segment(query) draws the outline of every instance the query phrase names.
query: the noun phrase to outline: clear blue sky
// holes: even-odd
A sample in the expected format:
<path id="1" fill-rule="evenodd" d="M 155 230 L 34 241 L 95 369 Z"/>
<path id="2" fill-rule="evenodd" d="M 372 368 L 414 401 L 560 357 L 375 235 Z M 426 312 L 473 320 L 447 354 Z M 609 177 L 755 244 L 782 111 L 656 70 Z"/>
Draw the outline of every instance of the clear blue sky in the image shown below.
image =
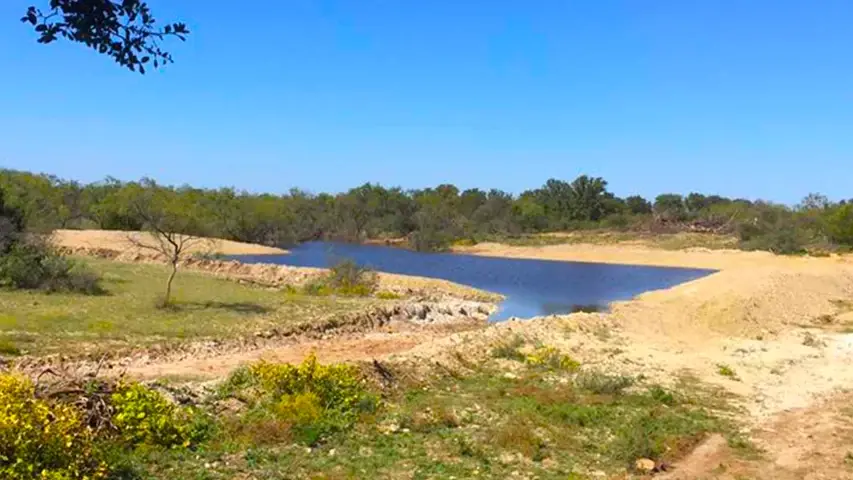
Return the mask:
<path id="1" fill-rule="evenodd" d="M 148 1 L 159 19 L 184 20 L 193 32 L 188 41 L 168 44 L 177 63 L 142 77 L 79 45 L 37 45 L 33 33 L 17 21 L 31 3 L 46 4 L 48 0 L 3 0 L 0 4 L 0 166 L 48 172 L 89 182 L 110 175 L 127 180 L 149 175 L 165 183 L 214 187 L 228 185 L 255 191 L 283 192 L 295 185 L 313 191 L 338 191 L 368 181 L 411 188 L 450 182 L 462 187 L 495 187 L 514 192 L 536 187 L 552 176 L 569 180 L 581 173 L 603 176 L 618 195 L 699 191 L 793 203 L 812 190 L 837 198 L 853 198 L 853 3 L 847 0 L 573 1 L 390 1 L 366 0 Z"/>

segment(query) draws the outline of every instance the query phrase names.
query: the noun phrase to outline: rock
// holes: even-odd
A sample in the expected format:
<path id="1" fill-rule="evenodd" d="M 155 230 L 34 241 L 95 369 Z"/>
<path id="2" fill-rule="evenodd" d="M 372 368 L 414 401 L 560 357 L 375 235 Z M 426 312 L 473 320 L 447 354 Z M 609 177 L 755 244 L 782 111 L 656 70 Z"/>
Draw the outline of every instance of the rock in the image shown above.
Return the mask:
<path id="1" fill-rule="evenodd" d="M 652 460 L 647 458 L 640 458 L 635 461 L 635 468 L 638 472 L 645 473 L 650 473 L 654 471 L 656 467 L 656 463 Z"/>

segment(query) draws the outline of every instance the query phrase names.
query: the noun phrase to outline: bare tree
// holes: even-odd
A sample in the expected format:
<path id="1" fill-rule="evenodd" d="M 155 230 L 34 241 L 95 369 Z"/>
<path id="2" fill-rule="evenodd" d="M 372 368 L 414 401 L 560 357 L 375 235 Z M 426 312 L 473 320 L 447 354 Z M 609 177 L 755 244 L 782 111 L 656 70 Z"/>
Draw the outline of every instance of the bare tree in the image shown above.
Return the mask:
<path id="1" fill-rule="evenodd" d="M 172 285 L 180 263 L 191 253 L 193 248 L 210 241 L 197 233 L 201 231 L 201 226 L 197 220 L 198 216 L 193 211 L 197 206 L 188 202 L 174 191 L 157 186 L 153 180 L 144 180 L 129 202 L 131 213 L 142 225 L 147 235 L 139 236 L 129 232 L 127 240 L 139 249 L 152 251 L 163 257 L 171 269 L 166 283 L 162 306 L 167 306 L 171 304 Z M 151 240 L 146 242 L 146 236 Z"/>

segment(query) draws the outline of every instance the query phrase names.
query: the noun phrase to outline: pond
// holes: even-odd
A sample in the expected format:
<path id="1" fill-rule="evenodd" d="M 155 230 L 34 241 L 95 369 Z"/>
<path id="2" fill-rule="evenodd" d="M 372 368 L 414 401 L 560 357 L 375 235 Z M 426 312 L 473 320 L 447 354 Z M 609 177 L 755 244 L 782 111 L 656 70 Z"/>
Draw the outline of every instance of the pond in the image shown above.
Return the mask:
<path id="1" fill-rule="evenodd" d="M 424 253 L 383 246 L 320 242 L 310 242 L 294 247 L 288 255 L 243 255 L 235 258 L 248 263 L 271 263 L 295 266 L 316 267 L 328 267 L 343 259 L 351 259 L 359 264 L 384 272 L 438 278 L 505 295 L 506 299 L 490 320 L 499 321 L 514 317 L 528 318 L 533 316 L 573 312 L 583 305 L 604 308 L 613 301 L 626 300 L 646 291 L 667 288 L 711 274 L 713 270 L 655 267 L 487 257 L 446 253 Z"/>

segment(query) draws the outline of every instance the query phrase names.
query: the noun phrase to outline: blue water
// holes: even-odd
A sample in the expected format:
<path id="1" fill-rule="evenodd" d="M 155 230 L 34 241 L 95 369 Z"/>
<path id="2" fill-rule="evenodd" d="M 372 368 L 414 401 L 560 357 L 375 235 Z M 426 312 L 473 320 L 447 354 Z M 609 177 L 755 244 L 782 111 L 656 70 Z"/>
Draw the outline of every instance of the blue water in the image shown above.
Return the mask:
<path id="1" fill-rule="evenodd" d="M 317 242 L 309 242 L 292 249 L 290 255 L 249 255 L 234 257 L 246 263 L 273 263 L 295 266 L 326 267 L 346 258 L 379 271 L 444 279 L 501 294 L 507 297 L 491 320 L 498 321 L 514 317 L 526 318 L 541 315 L 573 312 L 580 305 L 605 307 L 613 301 L 629 299 L 645 291 L 666 288 L 711 274 L 713 270 L 636 266 L 485 257 L 444 253 L 424 253 L 382 246 Z"/>

